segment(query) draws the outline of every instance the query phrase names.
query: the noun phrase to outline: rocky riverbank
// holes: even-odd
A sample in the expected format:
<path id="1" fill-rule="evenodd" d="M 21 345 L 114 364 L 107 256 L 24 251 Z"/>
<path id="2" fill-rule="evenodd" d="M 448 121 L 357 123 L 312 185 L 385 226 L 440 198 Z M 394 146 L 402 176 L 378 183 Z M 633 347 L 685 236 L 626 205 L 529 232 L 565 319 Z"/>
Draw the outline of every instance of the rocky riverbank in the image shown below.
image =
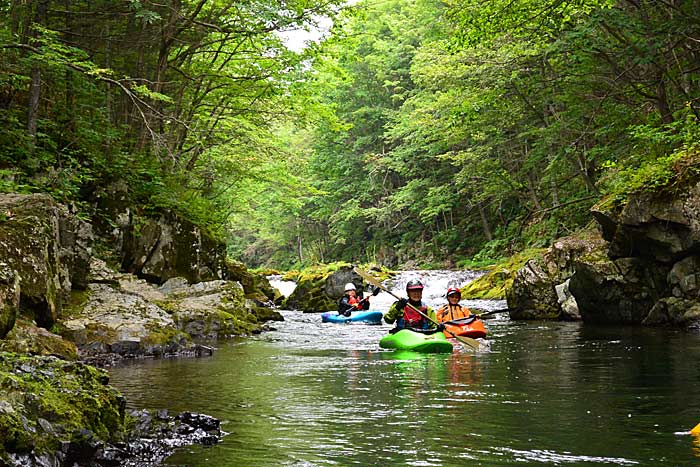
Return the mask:
<path id="1" fill-rule="evenodd" d="M 605 199 L 593 207 L 592 214 L 597 224 L 595 229 L 557 240 L 550 248 L 536 252 L 520 269 L 508 272 L 513 284 L 506 291 L 511 319 L 546 319 L 579 320 L 596 323 L 677 327 L 688 330 L 700 330 L 700 182 L 694 179 L 677 178 L 670 185 L 653 193 L 635 193 L 622 200 Z"/>
<path id="2" fill-rule="evenodd" d="M 283 319 L 272 307 L 281 298 L 264 277 L 250 273 L 243 265 L 225 260 L 225 248 L 200 229 L 171 212 L 139 219 L 125 206 L 113 206 L 112 221 L 103 224 L 86 222 L 45 195 L 0 194 L 0 392 L 0 461 L 10 465 L 153 465 L 178 445 L 196 442 L 213 443 L 221 436 L 217 421 L 200 414 L 154 415 L 145 424 L 143 413 L 126 414 L 124 398 L 108 384 L 108 374 L 84 362 L 105 365 L 121 359 L 211 354 L 217 339 L 260 332 L 267 321 Z M 102 205 L 100 217 L 104 221 L 109 210 Z M 96 245 L 105 255 L 101 258 L 94 254 Z"/>

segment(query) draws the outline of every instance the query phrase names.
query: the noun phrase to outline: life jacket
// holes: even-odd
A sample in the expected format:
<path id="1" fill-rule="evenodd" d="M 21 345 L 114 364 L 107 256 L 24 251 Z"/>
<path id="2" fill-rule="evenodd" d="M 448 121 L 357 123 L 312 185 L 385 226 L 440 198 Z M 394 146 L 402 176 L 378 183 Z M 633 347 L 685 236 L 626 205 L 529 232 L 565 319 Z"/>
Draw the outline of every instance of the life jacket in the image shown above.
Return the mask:
<path id="1" fill-rule="evenodd" d="M 428 329 L 431 323 L 412 308 L 407 304 L 404 308 L 402 317 L 397 321 L 397 327 L 403 328 Z M 423 314 L 427 315 L 427 305 L 421 301 L 420 310 Z"/>
<path id="2" fill-rule="evenodd" d="M 436 314 L 437 320 L 440 322 L 444 322 L 467 317 L 471 315 L 471 311 L 466 307 L 462 307 L 460 304 L 452 305 L 449 303 L 441 306 L 438 310 Z"/>
<path id="3" fill-rule="evenodd" d="M 338 312 L 343 313 L 347 311 L 354 311 L 360 309 L 356 305 L 362 301 L 357 296 L 351 297 L 345 295 L 339 300 L 338 305 L 339 303 L 339 308 Z M 347 299 L 347 306 L 344 302 L 344 299 Z"/>

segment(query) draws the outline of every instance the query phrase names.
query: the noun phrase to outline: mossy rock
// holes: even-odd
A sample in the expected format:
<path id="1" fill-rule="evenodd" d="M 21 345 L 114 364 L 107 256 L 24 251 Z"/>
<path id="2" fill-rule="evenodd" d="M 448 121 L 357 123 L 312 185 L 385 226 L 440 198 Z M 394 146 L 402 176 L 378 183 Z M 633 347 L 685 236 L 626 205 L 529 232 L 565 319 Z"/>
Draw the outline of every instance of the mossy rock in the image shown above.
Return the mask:
<path id="1" fill-rule="evenodd" d="M 59 356 L 67 360 L 75 360 L 79 357 L 75 344 L 52 332 L 36 326 L 31 322 L 21 317 L 16 323 L 13 329 L 4 339 L 0 340 L 0 351 L 12 352 L 24 354 L 39 355 L 47 356 L 50 355 Z"/>
<path id="2" fill-rule="evenodd" d="M 0 390 L 3 395 L 0 405 L 0 459 L 6 459 L 9 453 L 25 454 L 32 453 L 39 455 L 60 450 L 63 443 L 71 440 L 85 430 L 89 430 L 99 439 L 106 442 L 118 442 L 126 437 L 125 400 L 117 390 L 107 385 L 109 378 L 106 372 L 81 363 L 65 361 L 55 357 L 31 357 L 0 351 Z"/>
<path id="3" fill-rule="evenodd" d="M 337 263 L 314 265 L 304 269 L 295 274 L 297 285 L 291 295 L 285 299 L 282 305 L 285 308 L 301 310 L 305 312 L 322 312 L 337 308 L 337 301 L 342 295 L 343 283 L 353 282 L 357 288 L 358 293 L 362 294 L 362 278 L 354 272 L 352 263 L 338 262 Z"/>
<path id="4" fill-rule="evenodd" d="M 242 285 L 246 298 L 264 302 L 269 300 L 273 301 L 277 298 L 275 290 L 270 284 L 265 274 L 248 270 L 244 264 L 234 260 L 226 259 L 226 265 L 229 279 L 238 282 Z"/>
<path id="5" fill-rule="evenodd" d="M 547 249 L 530 249 L 519 253 L 509 258 L 503 262 L 495 265 L 490 268 L 488 273 L 464 286 L 461 290 L 463 299 L 506 299 L 506 292 L 512 285 L 518 270 L 523 267 L 528 260 L 541 257 Z"/>

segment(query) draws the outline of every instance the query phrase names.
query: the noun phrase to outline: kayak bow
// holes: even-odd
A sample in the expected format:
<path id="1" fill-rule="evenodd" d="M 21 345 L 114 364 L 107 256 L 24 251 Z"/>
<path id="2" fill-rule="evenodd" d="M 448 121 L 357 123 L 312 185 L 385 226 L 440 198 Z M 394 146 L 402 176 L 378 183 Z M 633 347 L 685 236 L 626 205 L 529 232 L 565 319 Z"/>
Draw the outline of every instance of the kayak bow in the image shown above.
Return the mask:
<path id="1" fill-rule="evenodd" d="M 453 344 L 449 342 L 443 333 L 438 331 L 430 333 L 419 332 L 408 329 L 402 329 L 394 333 L 384 336 L 379 343 L 380 347 L 387 349 L 408 350 L 427 353 L 450 353 L 453 349 Z"/>

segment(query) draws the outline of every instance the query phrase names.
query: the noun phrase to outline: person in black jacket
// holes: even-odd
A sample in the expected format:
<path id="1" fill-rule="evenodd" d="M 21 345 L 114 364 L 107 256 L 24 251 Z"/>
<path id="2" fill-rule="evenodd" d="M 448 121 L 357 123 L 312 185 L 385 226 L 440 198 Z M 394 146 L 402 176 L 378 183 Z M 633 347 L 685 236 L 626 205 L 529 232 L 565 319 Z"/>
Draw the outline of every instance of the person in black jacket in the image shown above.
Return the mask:
<path id="1" fill-rule="evenodd" d="M 352 283 L 346 283 L 344 294 L 338 301 L 338 314 L 348 317 L 351 315 L 352 311 L 367 310 L 370 308 L 369 297 L 361 299 L 357 296 L 357 291 L 355 285 Z M 373 295 L 377 295 L 381 289 L 375 288 Z"/>

